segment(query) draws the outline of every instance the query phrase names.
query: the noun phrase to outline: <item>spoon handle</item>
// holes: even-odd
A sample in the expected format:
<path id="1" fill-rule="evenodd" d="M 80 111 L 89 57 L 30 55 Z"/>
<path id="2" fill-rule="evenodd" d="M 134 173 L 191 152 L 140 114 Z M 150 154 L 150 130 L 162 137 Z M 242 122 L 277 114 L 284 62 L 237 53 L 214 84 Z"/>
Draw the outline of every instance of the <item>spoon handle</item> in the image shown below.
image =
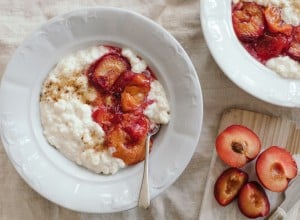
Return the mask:
<path id="1" fill-rule="evenodd" d="M 144 170 L 142 182 L 140 193 L 139 195 L 138 206 L 146 209 L 147 208 L 149 207 L 150 203 L 150 196 L 148 180 L 148 167 L 149 151 L 150 135 L 148 135 L 146 141 L 146 153 L 144 163 Z"/>

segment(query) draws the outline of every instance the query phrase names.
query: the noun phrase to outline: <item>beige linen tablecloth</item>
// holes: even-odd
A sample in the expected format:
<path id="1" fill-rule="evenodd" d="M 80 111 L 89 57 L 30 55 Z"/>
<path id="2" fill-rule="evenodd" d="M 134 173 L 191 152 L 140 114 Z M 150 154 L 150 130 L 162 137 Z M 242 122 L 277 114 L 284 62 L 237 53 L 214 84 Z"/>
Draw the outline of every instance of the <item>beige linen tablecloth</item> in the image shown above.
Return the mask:
<path id="1" fill-rule="evenodd" d="M 3 75 L 6 66 L 15 50 L 30 33 L 49 19 L 57 15 L 79 8 L 95 6 L 114 6 L 129 9 L 142 14 L 150 18 L 161 25 L 173 35 L 182 45 L 187 52 L 196 68 L 202 88 L 204 103 L 204 111 L 203 126 L 199 143 L 191 161 L 183 173 L 173 185 L 152 201 L 151 207 L 147 210 L 137 208 L 113 214 L 92 214 L 80 213 L 65 209 L 43 198 L 29 187 L 16 172 L 9 160 L 0 142 L 0 220 L 9 220 L 26 219 L 31 220 L 51 220 L 64 219 L 68 220 L 117 219 L 198 219 L 203 194 L 205 187 L 206 177 L 214 145 L 215 138 L 221 113 L 231 107 L 238 107 L 289 118 L 297 121 L 298 110 L 280 107 L 265 103 L 247 94 L 229 81 L 216 64 L 210 54 L 203 37 L 200 22 L 200 0 L 157 0 L 153 1 L 139 0 L 114 0 L 110 1 L 104 0 L 23 0 L 0 0 L 0 79 Z"/>

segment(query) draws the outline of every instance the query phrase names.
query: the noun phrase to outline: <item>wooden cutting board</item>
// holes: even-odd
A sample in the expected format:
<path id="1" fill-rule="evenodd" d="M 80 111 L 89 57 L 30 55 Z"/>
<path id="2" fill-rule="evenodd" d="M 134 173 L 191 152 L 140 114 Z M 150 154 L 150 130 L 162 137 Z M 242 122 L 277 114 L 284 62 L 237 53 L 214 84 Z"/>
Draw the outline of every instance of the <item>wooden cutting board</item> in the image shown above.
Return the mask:
<path id="1" fill-rule="evenodd" d="M 298 156 L 300 153 L 300 130 L 296 129 L 296 124 L 292 121 L 287 119 L 240 109 L 231 109 L 224 112 L 221 118 L 218 133 L 222 131 L 231 124 L 241 124 L 251 129 L 260 137 L 262 144 L 262 150 L 273 145 L 284 147 L 293 154 L 298 164 Z M 199 220 L 239 220 L 248 219 L 239 212 L 236 199 L 226 207 L 220 206 L 216 201 L 213 194 L 214 184 L 217 178 L 227 167 L 218 157 L 215 150 L 214 151 L 208 173 L 207 180 L 199 217 Z M 271 211 L 279 205 L 283 200 L 283 193 L 276 193 L 266 190 L 271 206 Z M 249 181 L 256 180 L 258 182 L 255 171 L 255 159 L 241 169 L 245 170 L 249 175 Z"/>

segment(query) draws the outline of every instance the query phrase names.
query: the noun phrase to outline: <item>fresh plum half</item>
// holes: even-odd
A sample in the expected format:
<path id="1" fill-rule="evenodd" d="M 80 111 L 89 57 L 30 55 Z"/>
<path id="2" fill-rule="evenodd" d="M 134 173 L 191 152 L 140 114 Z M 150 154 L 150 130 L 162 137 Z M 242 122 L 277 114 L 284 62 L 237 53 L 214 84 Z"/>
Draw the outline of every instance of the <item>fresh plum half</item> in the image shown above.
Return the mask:
<path id="1" fill-rule="evenodd" d="M 231 125 L 219 134 L 216 139 L 216 149 L 217 153 L 222 161 L 226 164 L 230 166 L 239 168 L 244 166 L 248 162 L 252 160 L 257 156 L 261 149 L 261 143 L 259 138 L 253 131 L 246 127 L 242 125 Z"/>
<path id="2" fill-rule="evenodd" d="M 214 194 L 215 198 L 220 205 L 225 206 L 229 204 L 233 199 L 237 197 L 239 191 L 242 187 L 248 180 L 248 174 L 241 170 L 237 168 L 228 168 L 219 176 L 215 183 L 214 188 Z"/>
<path id="3" fill-rule="evenodd" d="M 261 217 L 268 215 L 270 211 L 270 204 L 267 196 L 264 190 L 258 182 L 254 181 L 245 184 L 240 191 L 238 197 L 238 206 L 241 212 L 246 216 L 250 218 L 254 218 Z"/>
<path id="4" fill-rule="evenodd" d="M 276 192 L 280 192 L 284 191 L 287 187 L 290 180 L 294 178 L 297 174 L 297 165 L 292 156 L 287 150 L 281 147 L 275 146 L 271 146 L 260 154 L 256 162 L 256 173 L 262 185 L 271 191 Z"/>

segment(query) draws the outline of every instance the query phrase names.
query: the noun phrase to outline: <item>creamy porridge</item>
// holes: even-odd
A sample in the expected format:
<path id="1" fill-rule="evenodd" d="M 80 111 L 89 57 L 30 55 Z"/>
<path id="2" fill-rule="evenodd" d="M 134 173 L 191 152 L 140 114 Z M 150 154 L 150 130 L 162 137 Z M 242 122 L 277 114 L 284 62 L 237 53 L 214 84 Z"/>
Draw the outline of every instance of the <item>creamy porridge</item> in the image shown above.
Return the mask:
<path id="1" fill-rule="evenodd" d="M 69 159 L 97 173 L 114 174 L 120 169 L 143 160 L 145 151 L 145 139 L 148 131 L 153 124 L 167 124 L 170 119 L 170 110 L 164 89 L 144 60 L 138 57 L 131 49 L 108 46 L 95 46 L 74 53 L 62 59 L 49 74 L 43 85 L 40 100 L 41 119 L 44 130 L 44 134 L 49 143 Z"/>

